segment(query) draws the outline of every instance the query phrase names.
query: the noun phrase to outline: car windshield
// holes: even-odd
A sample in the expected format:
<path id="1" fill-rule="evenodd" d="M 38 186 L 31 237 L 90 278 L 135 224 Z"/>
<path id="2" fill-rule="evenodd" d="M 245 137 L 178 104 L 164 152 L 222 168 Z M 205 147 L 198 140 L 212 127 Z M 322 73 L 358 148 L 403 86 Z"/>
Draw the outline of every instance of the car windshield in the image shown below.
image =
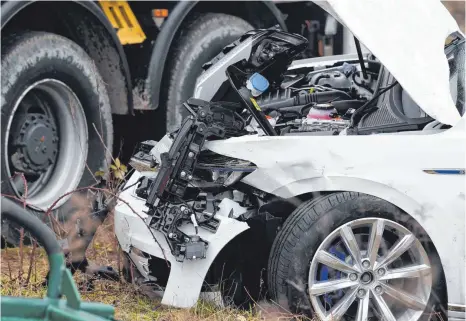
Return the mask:
<path id="1" fill-rule="evenodd" d="M 465 39 L 456 38 L 445 47 L 445 53 L 447 57 L 449 65 L 450 73 L 450 89 L 452 97 L 460 114 L 464 116 L 465 109 L 465 105 L 464 78 L 465 72 L 464 68 L 465 60 Z"/>

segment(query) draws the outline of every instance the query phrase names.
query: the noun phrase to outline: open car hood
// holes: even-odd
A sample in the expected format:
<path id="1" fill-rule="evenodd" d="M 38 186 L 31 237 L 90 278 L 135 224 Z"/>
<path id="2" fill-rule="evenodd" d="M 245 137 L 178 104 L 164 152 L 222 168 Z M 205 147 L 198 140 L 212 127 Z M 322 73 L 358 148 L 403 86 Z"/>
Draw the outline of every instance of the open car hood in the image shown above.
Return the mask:
<path id="1" fill-rule="evenodd" d="M 350 30 L 384 65 L 416 103 L 421 108 L 430 116 L 442 123 L 449 125 L 455 125 L 461 117 L 451 96 L 449 81 L 449 67 L 444 51 L 445 40 L 451 33 L 460 32 L 458 24 L 439 0 L 395 0 L 385 1 L 363 0 L 354 1 L 338 0 L 314 1 Z"/>

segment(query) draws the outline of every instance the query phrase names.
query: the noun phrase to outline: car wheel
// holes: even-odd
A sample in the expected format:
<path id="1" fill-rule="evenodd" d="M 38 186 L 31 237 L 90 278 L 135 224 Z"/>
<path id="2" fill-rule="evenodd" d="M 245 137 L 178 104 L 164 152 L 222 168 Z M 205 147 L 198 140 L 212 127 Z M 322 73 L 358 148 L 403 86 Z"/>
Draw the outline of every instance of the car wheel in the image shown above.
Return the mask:
<path id="1" fill-rule="evenodd" d="M 304 203 L 295 210 L 284 224 L 273 245 L 269 262 L 269 289 L 273 298 L 294 312 L 314 315 L 323 320 L 418 320 L 437 315 L 445 315 L 441 306 L 442 300 L 445 296 L 445 283 L 437 253 L 420 226 L 399 209 L 386 201 L 371 196 L 355 193 L 346 192 L 327 195 Z"/>
<path id="2" fill-rule="evenodd" d="M 210 60 L 214 57 L 227 45 L 233 42 L 242 35 L 253 28 L 251 25 L 242 19 L 234 16 L 216 13 L 208 13 L 200 15 L 194 19 L 183 28 L 181 35 L 172 52 L 173 55 L 169 65 L 169 82 L 167 90 L 167 130 L 171 131 L 176 129 L 187 114 L 182 105 L 185 101 L 193 96 L 196 80 L 203 71 L 202 65 Z"/>
<path id="3" fill-rule="evenodd" d="M 75 43 L 64 37 L 44 32 L 27 32 L 2 39 L 1 78 L 2 85 L 1 102 L 1 154 L 2 194 L 26 200 L 29 210 L 49 223 L 50 219 L 45 219 L 44 212 L 62 196 L 80 187 L 85 187 L 96 183 L 94 172 L 107 168 L 113 141 L 113 133 L 110 104 L 105 85 L 90 57 Z M 59 221 L 65 221 L 72 213 L 72 205 L 69 196 L 63 198 L 55 204 L 53 214 Z M 10 224 L 2 224 L 2 233 L 9 243 L 17 243 L 19 235 Z"/>

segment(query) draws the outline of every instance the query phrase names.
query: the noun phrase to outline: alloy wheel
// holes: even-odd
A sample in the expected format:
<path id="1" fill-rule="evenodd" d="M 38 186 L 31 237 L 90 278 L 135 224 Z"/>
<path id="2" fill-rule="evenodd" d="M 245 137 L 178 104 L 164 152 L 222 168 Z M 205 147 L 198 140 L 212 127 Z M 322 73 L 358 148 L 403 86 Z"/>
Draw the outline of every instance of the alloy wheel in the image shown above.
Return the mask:
<path id="1" fill-rule="evenodd" d="M 363 218 L 346 223 L 333 231 L 327 236 L 319 247 L 310 265 L 309 282 L 309 293 L 313 309 L 321 320 L 355 320 L 360 321 L 375 320 L 394 321 L 392 320 L 411 321 L 418 320 L 424 312 L 430 296 L 432 287 L 432 275 L 430 261 L 426 251 L 415 235 L 403 226 L 390 220 L 379 218 Z"/>

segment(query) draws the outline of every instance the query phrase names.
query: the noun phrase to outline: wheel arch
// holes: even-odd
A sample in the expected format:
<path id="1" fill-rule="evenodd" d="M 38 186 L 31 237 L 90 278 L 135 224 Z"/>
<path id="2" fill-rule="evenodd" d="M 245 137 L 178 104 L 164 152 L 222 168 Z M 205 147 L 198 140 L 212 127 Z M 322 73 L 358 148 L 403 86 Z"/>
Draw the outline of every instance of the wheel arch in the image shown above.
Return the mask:
<path id="1" fill-rule="evenodd" d="M 323 193 L 344 191 L 357 192 L 374 196 L 387 201 L 398 207 L 410 215 L 417 220 L 422 219 L 425 209 L 421 203 L 399 190 L 391 186 L 375 181 L 361 178 L 341 176 L 326 176 L 328 177 L 308 178 L 302 179 L 280 187 L 270 193 L 286 199 L 295 197 L 302 198 L 308 197 L 314 193 Z"/>
<path id="2" fill-rule="evenodd" d="M 113 113 L 118 114 L 133 113 L 133 102 L 131 78 L 128 62 L 124 51 L 115 31 L 106 17 L 95 2 L 85 1 L 56 2 L 52 3 L 33 1 L 6 1 L 1 4 L 1 30 L 7 34 L 27 30 L 51 32 L 68 38 L 74 41 L 84 49 L 94 61 L 99 72 L 107 86 Z M 46 18 L 55 13 L 67 18 L 51 19 Z M 122 85 L 116 82 L 115 77 L 123 78 L 124 91 L 121 90 Z"/>
<path id="3" fill-rule="evenodd" d="M 391 188 L 393 196 L 389 201 L 384 193 L 379 191 L 384 185 L 378 182 L 366 181 L 366 184 L 370 183 L 374 189 L 366 188 L 351 188 L 348 186 L 336 189 L 328 188 L 315 189 L 286 199 L 273 200 L 275 202 L 291 204 L 296 209 L 300 203 L 328 195 L 343 192 L 354 192 L 375 197 L 387 203 L 387 205 L 393 205 L 399 208 L 405 215 L 401 220 L 413 220 L 421 226 L 422 230 L 426 237 L 425 241 L 429 244 L 429 248 L 434 251 L 434 255 L 442 267 L 439 271 L 440 275 L 441 281 L 445 286 L 445 292 L 440 294 L 445 310 L 447 309 L 449 288 L 445 278 L 448 271 L 444 264 L 445 257 L 441 256 L 431 236 L 419 219 L 419 211 L 422 211 L 422 206 L 410 197 L 395 189 Z M 248 245 L 246 252 L 251 252 L 264 251 L 269 255 L 271 248 L 266 244 L 260 244 L 255 241 L 251 242 L 249 235 L 261 236 L 259 228 L 250 225 L 250 228 L 239 233 L 233 238 L 228 241 L 215 258 L 210 266 L 209 273 L 216 268 L 215 264 L 224 263 L 223 259 L 228 259 L 228 262 L 233 262 L 242 252 L 233 252 L 232 248 L 237 246 Z M 288 219 L 293 211 L 289 209 L 286 214 L 282 216 L 283 222 Z M 208 282 L 209 272 L 204 282 Z M 277 237 L 276 233 L 272 241 Z"/>
<path id="4" fill-rule="evenodd" d="M 175 5 L 162 27 L 155 41 L 154 48 L 151 54 L 147 78 L 145 84 L 145 88 L 153 88 L 148 96 L 151 109 L 158 109 L 160 101 L 163 77 L 166 72 L 165 67 L 168 60 L 168 55 L 173 43 L 183 24 L 193 13 L 202 12 L 214 12 L 228 14 L 234 13 L 229 8 L 227 2 L 221 4 L 222 8 L 213 8 L 209 5 L 212 3 L 204 4 L 199 1 L 181 1 Z M 280 11 L 274 3 L 267 1 L 258 1 L 276 21 L 283 30 L 287 31 L 287 27 L 283 16 Z M 246 12 L 251 4 L 244 2 Z M 242 18 L 251 23 L 245 16 L 236 15 Z"/>
<path id="5" fill-rule="evenodd" d="M 434 254 L 442 266 L 441 275 L 442 281 L 445 285 L 444 301 L 446 310 L 449 294 L 451 289 L 448 287 L 447 276 L 453 267 L 451 263 L 444 264 L 450 260 L 445 254 L 439 252 L 432 232 L 424 222 L 426 218 L 425 212 L 427 208 L 405 193 L 391 186 L 375 181 L 358 178 L 342 177 L 331 177 L 331 184 L 326 180 L 312 178 L 301 180 L 285 186 L 273 192 L 273 194 L 278 195 L 288 192 L 293 191 L 293 196 L 285 198 L 292 204 L 313 199 L 322 195 L 344 192 L 354 192 L 375 197 L 399 208 L 406 215 L 405 220 L 412 219 L 421 227 L 429 244 L 435 252 Z"/>
<path id="6" fill-rule="evenodd" d="M 207 284 L 221 284 L 220 291 L 230 289 L 228 285 L 234 278 L 235 273 L 241 273 L 241 283 L 238 288 L 247 290 L 237 290 L 233 295 L 236 304 L 243 306 L 253 302 L 263 299 L 264 292 L 263 286 L 265 278 L 268 261 L 273 242 L 275 238 L 282 219 L 278 217 L 272 218 L 266 210 L 247 220 L 248 228 L 238 233 L 225 244 L 218 253 L 210 265 L 204 281 Z"/>

